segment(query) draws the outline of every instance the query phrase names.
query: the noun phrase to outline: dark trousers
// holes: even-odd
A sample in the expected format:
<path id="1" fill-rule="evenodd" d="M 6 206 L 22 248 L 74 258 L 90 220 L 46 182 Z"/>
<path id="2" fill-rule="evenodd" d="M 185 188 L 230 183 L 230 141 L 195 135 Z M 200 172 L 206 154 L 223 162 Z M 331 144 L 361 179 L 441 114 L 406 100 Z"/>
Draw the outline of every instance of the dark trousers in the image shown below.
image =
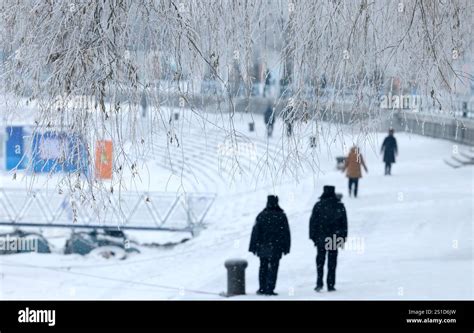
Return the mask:
<path id="1" fill-rule="evenodd" d="M 349 196 L 351 196 L 352 191 L 352 187 L 354 184 L 354 191 L 353 193 L 355 197 L 357 197 L 358 191 L 358 183 L 359 179 L 357 178 L 349 178 L 349 184 L 348 182 L 349 192 Z"/>
<path id="2" fill-rule="evenodd" d="M 385 165 L 385 175 L 391 175 L 391 163 L 386 162 Z"/>
<path id="3" fill-rule="evenodd" d="M 260 258 L 259 281 L 260 286 L 259 290 L 264 293 L 270 293 L 274 291 L 276 285 L 278 269 L 279 265 L 280 258 Z"/>
<path id="4" fill-rule="evenodd" d="M 328 264 L 327 285 L 329 289 L 335 286 L 336 272 L 338 249 L 332 250 L 325 250 L 325 244 L 317 245 L 316 267 L 317 265 L 317 286 L 321 287 L 323 286 L 324 264 L 325 266 L 326 252 L 328 259 Z"/>

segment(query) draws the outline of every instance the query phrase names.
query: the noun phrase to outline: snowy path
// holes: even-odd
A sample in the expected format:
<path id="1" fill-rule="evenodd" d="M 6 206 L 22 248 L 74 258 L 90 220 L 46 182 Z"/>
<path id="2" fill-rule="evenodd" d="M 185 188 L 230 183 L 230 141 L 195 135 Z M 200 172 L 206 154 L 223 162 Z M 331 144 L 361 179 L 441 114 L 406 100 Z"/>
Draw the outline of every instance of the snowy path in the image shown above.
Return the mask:
<path id="1" fill-rule="evenodd" d="M 289 218 L 292 235 L 292 251 L 281 262 L 277 287 L 282 299 L 473 299 L 473 241 L 474 171 L 472 167 L 453 169 L 443 163 L 443 158 L 451 154 L 453 143 L 400 133 L 397 137 L 400 148 L 399 162 L 393 167 L 393 177 L 384 177 L 381 158 L 368 146 L 362 150 L 370 172 L 360 181 L 360 197 L 354 200 L 346 196 L 346 178 L 334 168 L 334 157 L 324 148 L 319 148 L 321 173 L 314 175 L 308 171 L 297 183 L 286 177 L 276 184 L 270 179 L 259 178 L 259 184 L 247 179 L 237 180 L 230 188 L 228 182 L 229 176 L 218 172 L 217 146 L 224 141 L 215 131 L 200 141 L 193 135 L 193 141 L 182 145 L 195 154 L 186 154 L 183 183 L 195 191 L 217 192 L 219 196 L 208 218 L 208 227 L 198 237 L 172 249 L 164 250 L 143 248 L 143 253 L 122 261 L 108 261 L 90 257 L 31 254 L 0 257 L 0 298 L 130 299 L 183 299 L 220 298 L 219 293 L 226 289 L 226 274 L 223 264 L 226 259 L 235 257 L 248 259 L 247 280 L 248 295 L 240 298 L 262 299 L 254 294 L 257 287 L 258 259 L 247 252 L 250 231 L 257 213 L 264 207 L 267 194 L 276 193 Z M 363 248 L 340 251 L 336 286 L 339 292 L 315 294 L 313 290 L 315 281 L 315 250 L 308 238 L 308 222 L 311 210 L 325 184 L 335 185 L 337 191 L 343 193 L 349 220 L 349 235 L 363 243 Z M 174 166 L 183 164 L 179 152 L 172 152 L 166 162 L 163 156 L 165 149 L 156 144 L 150 156 L 162 171 L 168 170 L 170 160 Z M 256 145 L 258 154 L 264 154 L 266 144 L 262 127 L 257 118 L 257 132 L 249 136 Z M 269 145 L 273 158 L 278 159 L 281 146 L 280 138 L 277 133 Z M 165 176 L 152 177 L 144 182 L 150 188 L 159 188 Z M 243 157 L 244 170 L 250 172 L 257 161 Z M 376 150 L 385 134 L 376 134 L 373 139 Z M 248 119 L 239 124 L 241 130 L 245 132 Z M 331 151 L 337 155 L 341 153 L 333 145 Z M 203 152 L 204 140 L 208 144 Z"/>

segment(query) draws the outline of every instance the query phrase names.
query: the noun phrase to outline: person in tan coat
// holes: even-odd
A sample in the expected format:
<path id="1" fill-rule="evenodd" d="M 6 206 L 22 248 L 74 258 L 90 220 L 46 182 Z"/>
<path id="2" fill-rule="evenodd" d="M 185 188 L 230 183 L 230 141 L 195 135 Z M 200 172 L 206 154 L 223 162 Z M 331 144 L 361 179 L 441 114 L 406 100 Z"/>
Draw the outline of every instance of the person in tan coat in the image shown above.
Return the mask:
<path id="1" fill-rule="evenodd" d="M 364 159 L 360 152 L 359 148 L 357 146 L 353 146 L 345 160 L 345 165 L 343 171 L 345 171 L 349 181 L 348 185 L 349 189 L 349 197 L 353 193 L 355 198 L 357 197 L 358 191 L 358 186 L 359 178 L 362 178 L 362 172 L 361 168 L 362 166 L 367 174 L 368 170 L 365 164 Z M 355 190 L 352 192 L 353 185 Z"/>

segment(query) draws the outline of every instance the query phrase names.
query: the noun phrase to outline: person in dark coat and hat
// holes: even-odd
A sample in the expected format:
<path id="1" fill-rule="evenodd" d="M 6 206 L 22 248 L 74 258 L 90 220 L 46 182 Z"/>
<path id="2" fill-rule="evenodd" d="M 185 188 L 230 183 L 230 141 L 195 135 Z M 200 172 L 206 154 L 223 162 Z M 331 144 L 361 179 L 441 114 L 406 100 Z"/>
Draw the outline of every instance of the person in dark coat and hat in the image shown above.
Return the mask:
<path id="1" fill-rule="evenodd" d="M 394 136 L 394 130 L 392 127 L 389 131 L 389 135 L 384 139 L 381 149 L 381 154 L 385 155 L 384 156 L 385 168 L 385 175 L 391 175 L 391 166 L 394 162 L 395 164 L 395 158 L 397 154 L 398 156 L 398 149 L 397 142 Z"/>
<path id="2" fill-rule="evenodd" d="M 323 193 L 313 209 L 309 225 L 309 237 L 314 243 L 317 249 L 316 263 L 317 271 L 317 281 L 315 291 L 321 291 L 323 287 L 323 279 L 324 267 L 327 253 L 328 261 L 327 285 L 328 291 L 335 291 L 335 284 L 338 248 L 343 246 L 347 238 L 348 231 L 346 210 L 344 205 L 336 194 L 334 186 L 324 186 Z"/>
<path id="3" fill-rule="evenodd" d="M 260 258 L 259 281 L 259 289 L 256 294 L 265 295 L 277 295 L 274 291 L 276 285 L 279 262 L 282 256 L 288 254 L 290 250 L 291 241 L 289 225 L 286 215 L 279 205 L 277 196 L 269 195 L 267 201 L 266 208 L 257 216 L 255 224 L 252 231 L 249 250 Z"/>

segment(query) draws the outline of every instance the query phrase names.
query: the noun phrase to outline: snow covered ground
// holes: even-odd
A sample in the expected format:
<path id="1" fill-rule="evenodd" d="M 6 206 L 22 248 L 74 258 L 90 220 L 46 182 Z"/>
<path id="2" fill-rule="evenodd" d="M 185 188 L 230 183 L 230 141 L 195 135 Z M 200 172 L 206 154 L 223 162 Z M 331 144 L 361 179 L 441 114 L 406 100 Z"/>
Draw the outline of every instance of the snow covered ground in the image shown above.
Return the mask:
<path id="1" fill-rule="evenodd" d="M 281 260 L 275 299 L 474 299 L 473 244 L 474 170 L 471 166 L 453 170 L 442 159 L 451 155 L 454 143 L 396 132 L 400 153 L 391 177 L 383 177 L 383 166 L 378 150 L 385 133 L 369 134 L 365 143 L 359 144 L 370 172 L 360 181 L 358 199 L 347 197 L 347 179 L 335 166 L 335 157 L 343 154 L 344 144 L 349 147 L 361 134 L 345 128 L 343 136 L 336 127 L 325 124 L 319 126 L 318 146 L 312 150 L 308 145 L 310 132 L 314 131 L 314 124 L 303 124 L 295 130 L 305 133 L 302 142 L 291 143 L 301 148 L 303 154 L 311 163 L 303 162 L 296 176 L 284 172 L 288 142 L 281 128 L 281 121 L 277 122 L 274 137 L 266 141 L 262 119 L 256 118 L 256 132 L 248 132 L 249 116 L 236 115 L 236 130 L 244 135 L 239 153 L 242 175 L 232 171 L 222 131 L 210 128 L 204 136 L 202 127 L 181 119 L 184 134 L 179 148 L 166 149 L 164 136 L 157 134 L 155 140 L 141 155 L 141 182 L 133 182 L 133 188 L 141 190 L 207 192 L 217 193 L 218 197 L 206 220 L 208 226 L 196 238 L 170 248 L 140 247 L 141 252 L 121 261 L 88 256 L 36 253 L 0 256 L 0 299 L 227 299 L 218 295 L 226 289 L 226 272 L 223 261 L 230 258 L 248 259 L 247 280 L 247 295 L 232 299 L 268 299 L 254 294 L 258 287 L 258 259 L 248 252 L 249 235 L 256 216 L 265 205 L 267 194 L 277 194 L 289 220 L 292 236 L 292 252 Z M 312 207 L 321 193 L 323 185 L 336 185 L 336 191 L 343 194 L 349 221 L 349 235 L 357 246 L 339 252 L 336 293 L 315 293 L 315 249 L 308 237 L 308 223 Z M 163 233 L 136 233 L 129 236 L 141 240 L 163 239 Z M 20 186 L 5 173 L 1 178 L 5 187 Z M 59 248 L 65 238 L 52 239 Z M 172 235 L 181 239 L 190 235 Z"/>

